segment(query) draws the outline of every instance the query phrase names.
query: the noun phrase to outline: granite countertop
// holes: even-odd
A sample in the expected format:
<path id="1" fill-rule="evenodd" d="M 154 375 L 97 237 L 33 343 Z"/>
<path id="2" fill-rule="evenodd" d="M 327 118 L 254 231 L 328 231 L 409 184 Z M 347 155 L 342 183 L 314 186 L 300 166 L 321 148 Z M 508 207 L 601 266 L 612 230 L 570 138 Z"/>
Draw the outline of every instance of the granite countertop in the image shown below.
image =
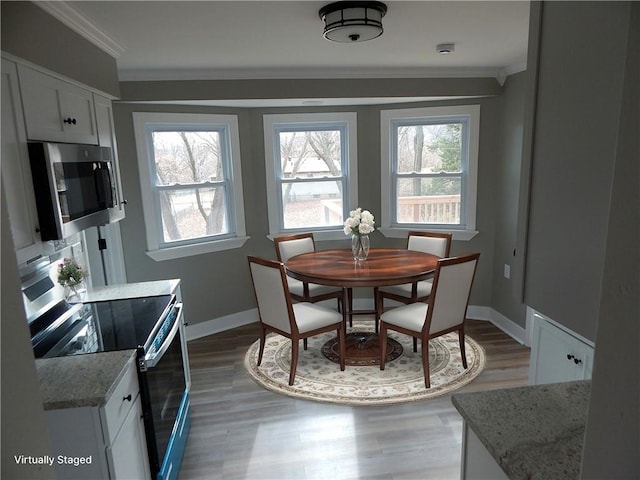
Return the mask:
<path id="1" fill-rule="evenodd" d="M 149 281 L 136 283 L 132 283 L 94 287 L 90 289 L 82 297 L 82 302 L 92 302 L 110 300 L 163 295 L 175 293 L 180 283 L 180 279 L 171 279 L 167 280 Z"/>
<path id="2" fill-rule="evenodd" d="M 587 418 L 591 381 L 579 381 L 452 395 L 452 402 L 469 426 L 510 479 L 579 479 L 583 442 Z"/>
<path id="3" fill-rule="evenodd" d="M 65 357 L 41 359 L 36 359 L 36 367 L 45 410 L 104 405 L 112 394 L 115 387 L 126 371 L 130 363 L 135 362 L 135 350 L 124 350 L 110 352 L 76 355 Z"/>

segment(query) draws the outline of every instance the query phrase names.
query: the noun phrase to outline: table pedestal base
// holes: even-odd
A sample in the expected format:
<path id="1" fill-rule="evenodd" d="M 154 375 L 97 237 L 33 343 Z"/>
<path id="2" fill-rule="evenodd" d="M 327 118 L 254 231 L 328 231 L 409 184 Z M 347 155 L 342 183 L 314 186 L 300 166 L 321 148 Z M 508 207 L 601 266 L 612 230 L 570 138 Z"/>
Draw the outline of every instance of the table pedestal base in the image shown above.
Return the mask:
<path id="1" fill-rule="evenodd" d="M 365 366 L 380 364 L 380 344 L 378 335 L 370 332 L 353 332 L 346 335 L 346 356 L 345 361 L 346 365 Z M 323 355 L 332 362 L 339 363 L 338 344 L 336 337 L 323 345 L 322 350 Z M 387 341 L 387 362 L 394 360 L 403 354 L 403 348 L 401 344 L 388 336 Z"/>

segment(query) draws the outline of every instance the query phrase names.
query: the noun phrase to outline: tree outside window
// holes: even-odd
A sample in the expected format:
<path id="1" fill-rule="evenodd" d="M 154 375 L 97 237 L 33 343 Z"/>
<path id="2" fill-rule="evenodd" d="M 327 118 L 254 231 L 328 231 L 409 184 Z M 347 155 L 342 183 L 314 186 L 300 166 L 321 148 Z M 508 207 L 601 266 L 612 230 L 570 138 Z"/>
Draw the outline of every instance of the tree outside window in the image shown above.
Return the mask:
<path id="1" fill-rule="evenodd" d="M 341 233 L 343 220 L 350 209 L 357 193 L 357 179 L 355 175 L 356 138 L 354 113 L 329 113 L 325 114 L 300 114 L 264 115 L 266 167 L 270 233 L 274 235 L 284 233 L 311 231 L 326 238 L 332 237 L 333 233 Z"/>
<path id="2" fill-rule="evenodd" d="M 398 223 L 449 224 L 460 224 L 462 177 L 462 160 L 463 144 L 462 139 L 463 123 L 421 123 L 413 125 L 398 125 L 395 133 L 397 153 L 396 166 L 397 181 L 396 185 L 397 201 L 396 207 Z"/>
<path id="3" fill-rule="evenodd" d="M 280 188 L 282 192 L 282 220 L 284 229 L 298 229 L 302 228 L 339 226 L 342 221 L 341 215 L 331 214 L 343 211 L 342 140 L 342 132 L 338 130 L 318 130 L 288 131 L 284 129 L 277 132 L 280 148 Z"/>
<path id="4" fill-rule="evenodd" d="M 221 135 L 219 131 L 157 131 L 152 134 L 155 165 L 156 185 L 162 220 L 163 238 L 165 242 L 173 242 L 188 239 L 228 233 L 225 193 L 226 187 L 224 162 L 221 156 Z"/>
<path id="5" fill-rule="evenodd" d="M 381 110 L 381 142 L 382 178 L 381 193 L 382 204 L 380 229 L 385 235 L 393 237 L 401 236 L 403 230 L 426 229 L 456 232 L 456 239 L 468 239 L 477 233 L 475 229 L 480 110 L 479 105 L 459 105 L 455 106 L 429 107 L 387 110 Z"/>
<path id="6" fill-rule="evenodd" d="M 140 175 L 140 182 L 148 247 L 147 254 L 156 260 L 164 260 L 240 247 L 247 239 L 245 232 L 239 135 L 237 116 L 233 115 L 139 112 L 134 112 L 133 116 Z"/>

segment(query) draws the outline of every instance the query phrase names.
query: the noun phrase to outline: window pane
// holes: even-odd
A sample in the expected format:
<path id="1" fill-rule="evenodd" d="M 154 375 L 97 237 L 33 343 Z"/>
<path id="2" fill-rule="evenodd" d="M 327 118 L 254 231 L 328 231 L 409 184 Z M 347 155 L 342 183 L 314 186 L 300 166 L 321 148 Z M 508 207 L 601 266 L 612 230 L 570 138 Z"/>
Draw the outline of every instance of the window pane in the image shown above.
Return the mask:
<path id="1" fill-rule="evenodd" d="M 462 124 L 457 122 L 452 124 L 433 124 L 402 126 L 397 127 L 397 173 L 434 173 L 443 172 L 454 173 L 461 172 L 462 140 Z"/>
<path id="2" fill-rule="evenodd" d="M 342 175 L 341 160 L 341 136 L 339 130 L 310 130 L 308 131 L 285 131 L 279 132 L 281 171 L 281 178 L 303 178 L 336 177 Z"/>
<path id="3" fill-rule="evenodd" d="M 221 159 L 221 150 L 220 133 L 216 131 L 157 131 L 152 134 L 153 139 L 154 155 L 157 179 L 156 185 L 188 184 L 209 181 L 221 181 L 224 177 L 223 167 Z"/>
<path id="4" fill-rule="evenodd" d="M 214 188 L 179 189 L 164 190 L 159 192 L 164 242 L 178 241 L 206 236 L 229 233 L 229 229 L 226 214 L 224 187 L 216 187 Z"/>
<path id="5" fill-rule="evenodd" d="M 446 177 L 444 178 L 424 178 L 398 179 L 397 186 L 397 223 L 405 223 L 450 224 L 460 224 L 461 177 Z"/>
<path id="6" fill-rule="evenodd" d="M 282 196 L 284 228 L 289 229 L 312 227 L 318 227 L 342 225 L 343 209 L 343 197 L 341 189 L 341 182 L 335 181 L 326 181 L 322 182 L 288 182 L 282 184 Z"/>

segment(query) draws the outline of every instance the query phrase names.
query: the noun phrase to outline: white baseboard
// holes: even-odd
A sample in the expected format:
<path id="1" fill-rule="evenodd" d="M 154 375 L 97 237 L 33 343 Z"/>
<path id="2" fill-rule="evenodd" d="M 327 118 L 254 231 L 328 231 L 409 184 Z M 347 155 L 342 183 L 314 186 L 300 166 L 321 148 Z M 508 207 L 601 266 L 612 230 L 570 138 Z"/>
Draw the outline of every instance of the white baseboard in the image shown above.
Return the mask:
<path id="1" fill-rule="evenodd" d="M 490 321 L 497 327 L 517 341 L 521 344 L 526 346 L 530 346 L 530 340 L 526 330 L 508 318 L 492 308 L 489 308 L 491 316 Z"/>
<path id="2" fill-rule="evenodd" d="M 257 308 L 249 310 L 194 324 L 189 324 L 185 327 L 186 337 L 187 341 L 218 333 L 248 324 L 259 322 L 259 318 Z"/>
<path id="3" fill-rule="evenodd" d="M 222 332 L 227 330 L 259 321 L 258 313 L 256 308 L 249 310 L 194 324 L 188 324 L 185 329 L 186 333 L 187 341 Z M 489 321 L 497 327 L 515 340 L 524 345 L 528 345 L 526 331 L 521 327 L 506 317 L 490 307 L 470 305 L 468 308 L 468 317 L 473 319 Z M 354 308 L 360 310 L 369 310 L 373 309 L 373 300 L 365 298 L 356 298 L 354 301 Z M 327 300 L 326 307 L 335 308 L 335 300 Z M 322 305 L 326 302 L 320 302 Z"/>

